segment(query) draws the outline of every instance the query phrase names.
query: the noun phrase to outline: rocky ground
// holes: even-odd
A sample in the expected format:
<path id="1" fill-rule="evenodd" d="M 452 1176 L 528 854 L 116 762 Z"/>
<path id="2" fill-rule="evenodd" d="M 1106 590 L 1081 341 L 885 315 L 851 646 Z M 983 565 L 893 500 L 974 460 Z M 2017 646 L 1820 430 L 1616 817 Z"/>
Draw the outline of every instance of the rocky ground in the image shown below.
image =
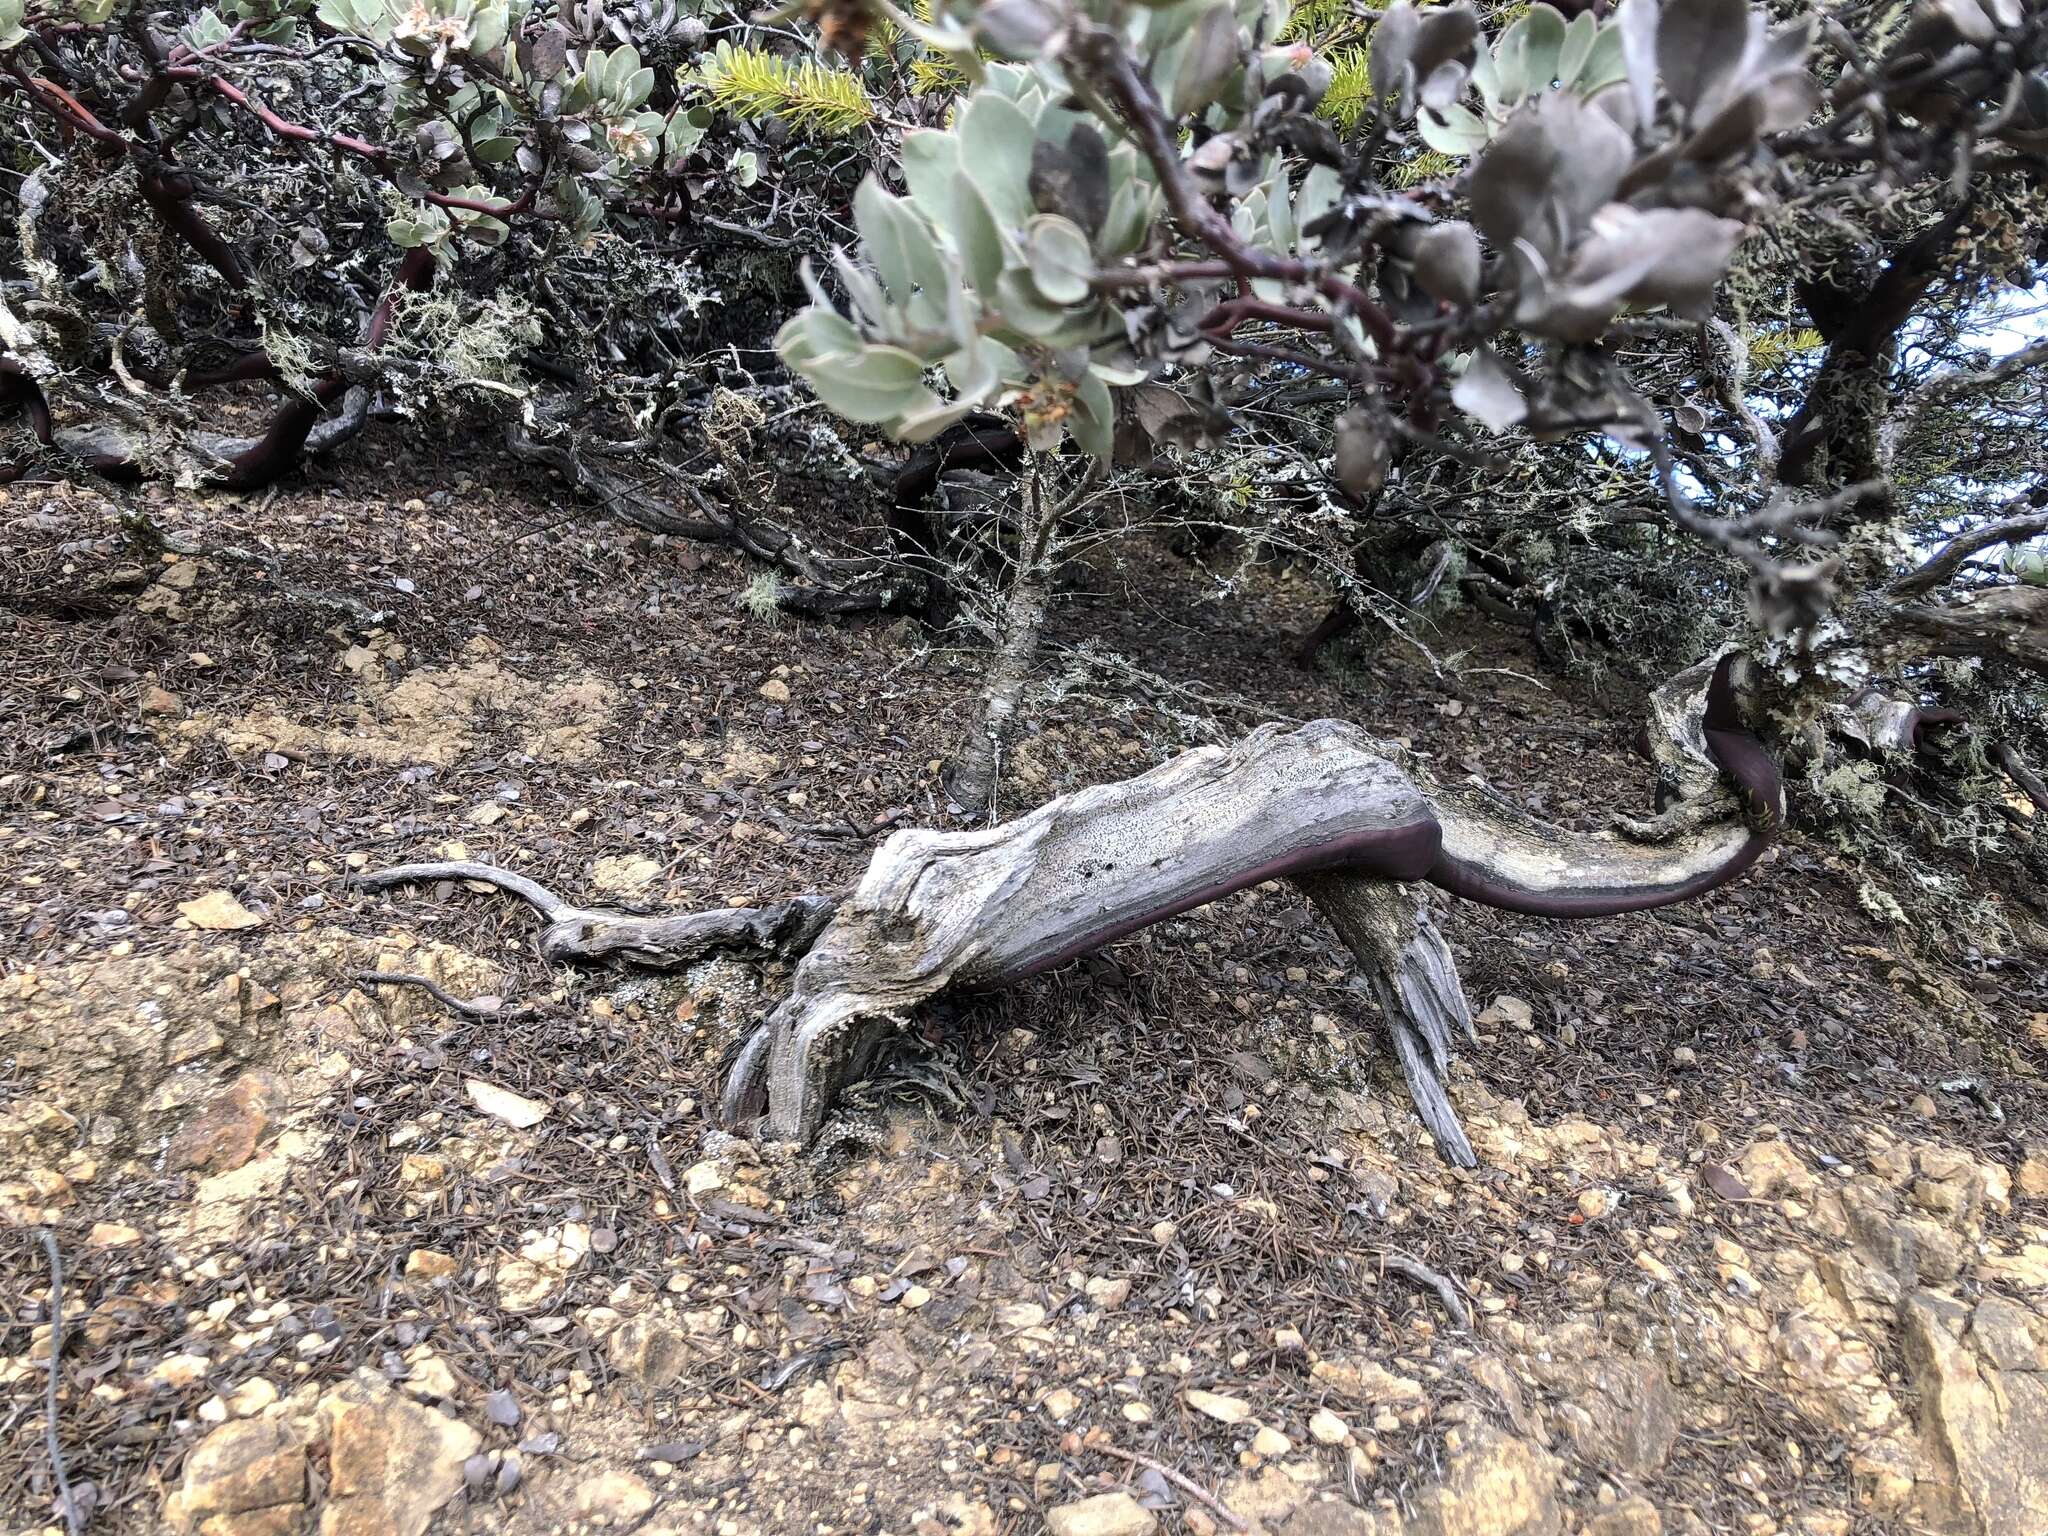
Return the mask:
<path id="1" fill-rule="evenodd" d="M 943 820 L 935 770 L 970 712 L 974 661 L 898 621 L 767 622 L 734 601 L 750 573 L 723 556 L 632 538 L 456 462 L 426 475 L 365 461 L 254 502 L 16 486 L 0 506 L 0 962 L 0 1212 L 7 1329 L 0 1351 L 0 1524 L 61 1530 L 45 1400 L 56 1345 L 56 1453 L 87 1529 L 248 1536 L 485 1530 L 1109 1535 L 1261 1529 L 1291 1536 L 2048 1531 L 2048 993 L 2038 929 L 1993 869 L 1953 872 L 1986 915 L 1974 944 L 1874 918 L 1856 895 L 1872 878 L 1819 838 L 1793 837 L 1739 885 L 1680 909 L 1567 925 L 1458 908 L 1448 923 L 1482 1026 L 1452 1086 L 1481 1163 L 1468 1175 L 1438 1162 L 1328 935 L 1277 889 L 1224 900 L 1001 997 L 933 1010 L 811 1158 L 766 1157 L 709 1125 L 721 1059 L 779 986 L 775 968 L 719 964 L 668 977 L 552 971 L 531 957 L 531 914 L 498 895 L 450 887 L 365 897 L 348 872 L 439 852 L 513 865 L 576 897 L 678 909 L 843 884 L 887 826 Z M 1276 665 L 1277 636 L 1312 616 L 1316 591 L 1277 572 L 1225 602 L 1198 569 L 1154 565 L 1061 614 L 1057 696 L 1012 764 L 1006 813 L 1260 718 L 1348 714 L 1572 821 L 1642 797 L 1625 698 L 1603 714 L 1501 636 L 1481 636 L 1455 685 L 1406 651 L 1355 644 L 1312 677 Z M 156 549 L 125 519 L 138 510 L 198 555 Z"/>

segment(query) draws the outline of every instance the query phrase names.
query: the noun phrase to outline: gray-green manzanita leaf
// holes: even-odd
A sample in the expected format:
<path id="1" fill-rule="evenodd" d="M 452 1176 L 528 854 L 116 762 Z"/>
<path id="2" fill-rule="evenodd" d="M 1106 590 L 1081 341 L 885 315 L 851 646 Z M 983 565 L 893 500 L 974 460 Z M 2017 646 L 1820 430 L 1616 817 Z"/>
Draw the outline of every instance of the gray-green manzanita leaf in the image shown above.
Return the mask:
<path id="1" fill-rule="evenodd" d="M 1471 225 L 1462 221 L 1446 221 L 1427 228 L 1417 239 L 1413 261 L 1415 282 L 1432 297 L 1454 304 L 1469 304 L 1477 300 L 1481 280 L 1482 254 L 1478 238 Z"/>

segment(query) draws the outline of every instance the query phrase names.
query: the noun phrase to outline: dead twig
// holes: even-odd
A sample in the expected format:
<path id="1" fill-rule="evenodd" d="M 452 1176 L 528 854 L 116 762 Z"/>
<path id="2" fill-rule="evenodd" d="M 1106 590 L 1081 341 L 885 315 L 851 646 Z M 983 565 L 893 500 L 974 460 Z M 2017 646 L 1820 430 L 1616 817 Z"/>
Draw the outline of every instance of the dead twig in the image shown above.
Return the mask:
<path id="1" fill-rule="evenodd" d="M 45 1428 L 46 1444 L 61 1511 L 70 1536 L 79 1536 L 85 1522 L 72 1494 L 58 1431 L 59 1395 L 59 1375 L 63 1345 L 62 1291 L 63 1277 L 61 1259 L 54 1232 L 47 1228 L 40 1232 L 51 1275 L 49 1359 L 45 1400 Z"/>
<path id="2" fill-rule="evenodd" d="M 366 985 L 408 985 L 420 987 L 452 1011 L 464 1017 L 477 1019 L 497 1017 L 502 1011 L 502 1002 L 495 998 L 484 1000 L 465 1000 L 455 996 L 431 978 L 421 974 L 373 971 L 354 973 L 353 980 Z"/>
<path id="3" fill-rule="evenodd" d="M 1395 1252 L 1382 1253 L 1381 1262 L 1383 1271 L 1396 1274 L 1434 1292 L 1459 1328 L 1468 1330 L 1471 1325 L 1471 1313 L 1454 1280 L 1411 1257 Z"/>
<path id="4" fill-rule="evenodd" d="M 375 892 L 395 885 L 447 881 L 474 881 L 508 892 L 534 907 L 547 921 L 536 942 L 541 958 L 552 963 L 616 961 L 653 969 L 675 969 L 713 951 L 720 950 L 795 958 L 806 952 L 836 908 L 838 897 L 806 895 L 760 907 L 738 907 L 675 915 L 642 916 L 603 908 L 581 909 L 527 877 L 493 866 L 465 860 L 402 865 L 352 876 L 354 886 Z"/>
<path id="5" fill-rule="evenodd" d="M 1107 1455 L 1152 1470 L 1198 1501 L 1214 1513 L 1233 1530 L 1249 1530 L 1249 1523 L 1214 1495 L 1175 1469 L 1149 1456 L 1110 1445 L 1094 1447 Z"/>

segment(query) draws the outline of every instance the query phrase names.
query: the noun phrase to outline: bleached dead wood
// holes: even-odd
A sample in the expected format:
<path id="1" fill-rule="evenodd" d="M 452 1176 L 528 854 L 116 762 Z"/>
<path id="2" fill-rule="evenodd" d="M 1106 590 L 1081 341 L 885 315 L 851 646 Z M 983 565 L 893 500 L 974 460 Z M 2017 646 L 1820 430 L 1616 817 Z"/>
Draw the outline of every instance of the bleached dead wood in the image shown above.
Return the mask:
<path id="1" fill-rule="evenodd" d="M 1735 717 L 1726 665 L 1711 672 L 1705 729 L 1672 744 L 1667 771 L 1694 791 L 1652 821 L 1581 833 L 1538 822 L 1480 785 L 1437 786 L 1408 754 L 1343 721 L 1264 727 L 1233 744 L 1192 750 L 1129 780 L 1076 790 L 1002 826 L 961 832 L 910 830 L 889 837 L 851 893 L 667 917 L 577 907 L 521 875 L 470 863 L 407 865 L 363 877 L 370 888 L 441 879 L 483 880 L 524 898 L 543 913 L 542 956 L 671 968 L 720 949 L 798 958 L 788 993 L 743 1045 L 724 1089 L 725 1120 L 802 1143 L 814 1138 L 840 1089 L 866 1068 L 882 1041 L 921 1004 L 943 992 L 989 990 L 1052 967 L 1158 921 L 1266 881 L 1289 879 L 1321 910 L 1367 974 L 1419 1111 L 1449 1158 L 1473 1161 L 1444 1088 L 1452 1041 L 1471 1021 L 1454 962 L 1416 883 L 1426 881 L 1498 906 L 1556 916 L 1599 915 L 1685 899 L 1747 867 L 1766 835 L 1743 824 L 1734 798 L 1704 780 L 1726 768 L 1765 817 L 1783 814 L 1775 770 Z"/>

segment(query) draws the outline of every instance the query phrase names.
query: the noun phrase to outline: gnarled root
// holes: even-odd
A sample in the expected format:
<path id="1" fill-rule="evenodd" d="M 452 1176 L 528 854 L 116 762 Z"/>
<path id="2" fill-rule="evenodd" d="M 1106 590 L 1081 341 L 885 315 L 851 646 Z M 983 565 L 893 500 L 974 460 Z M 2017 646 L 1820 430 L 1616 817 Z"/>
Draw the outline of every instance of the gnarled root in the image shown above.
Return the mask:
<path id="1" fill-rule="evenodd" d="M 1436 827 L 1418 788 L 1363 732 L 1347 724 L 1321 720 L 1291 731 L 1266 726 L 1232 746 L 1195 749 L 1130 780 L 1082 789 L 1001 826 L 962 832 L 905 831 L 892 836 L 795 970 L 789 995 L 744 1049 L 728 1081 L 723 1109 L 733 1125 L 764 1113 L 769 1134 L 800 1142 L 812 1140 L 838 1091 L 864 1066 L 895 1023 L 940 991 L 991 989 L 1062 963 L 1140 928 L 1254 884 L 1343 865 L 1387 879 L 1420 879 L 1437 851 Z"/>
<path id="2" fill-rule="evenodd" d="M 837 906 L 836 897 L 804 896 L 759 907 L 725 908 L 690 914 L 641 916 L 608 909 L 576 907 L 527 877 L 488 865 L 463 860 L 397 866 L 357 876 L 356 884 L 374 891 L 397 885 L 444 880 L 470 880 L 495 886 L 528 902 L 547 920 L 536 941 L 541 958 L 551 963 L 622 963 L 645 969 L 675 970 L 715 952 L 731 951 L 786 959 L 806 952 Z"/>
<path id="3" fill-rule="evenodd" d="M 1446 1159 L 1461 1167 L 1476 1167 L 1476 1158 L 1445 1092 L 1454 1031 L 1476 1039 L 1472 1019 L 1452 955 L 1418 887 L 1333 873 L 1299 877 L 1295 883 L 1322 913 L 1368 974 L 1415 1106 Z"/>
<path id="4" fill-rule="evenodd" d="M 1472 1028 L 1453 958 L 1417 888 L 1422 881 L 1511 910 L 1554 916 L 1604 915 L 1684 899 L 1735 875 L 1754 858 L 1764 836 L 1735 823 L 1667 827 L 1656 845 L 1545 826 L 1466 787 L 1431 784 L 1421 763 L 1390 760 L 1394 749 L 1346 722 L 1320 720 L 1290 730 L 1267 725 L 1232 745 L 1197 748 L 1129 780 L 1078 789 L 1003 825 L 961 832 L 898 831 L 876 851 L 856 888 L 842 898 L 805 897 L 766 906 L 663 917 L 575 907 L 523 876 L 467 861 L 408 865 L 361 877 L 369 889 L 422 880 L 481 880 L 522 897 L 547 918 L 539 940 L 543 958 L 673 967 L 720 949 L 798 957 L 789 992 L 741 1049 L 721 1099 L 728 1125 L 761 1124 L 774 1138 L 810 1143 L 841 1088 L 865 1067 L 896 1024 L 941 992 L 993 989 L 1055 966 L 1157 922 L 1270 880 L 1293 880 L 1323 912 L 1369 973 L 1417 1109 L 1450 1161 L 1476 1162 L 1443 1088 L 1454 1031 Z M 1777 771 L 1709 691 L 1706 751 L 1781 820 Z"/>

